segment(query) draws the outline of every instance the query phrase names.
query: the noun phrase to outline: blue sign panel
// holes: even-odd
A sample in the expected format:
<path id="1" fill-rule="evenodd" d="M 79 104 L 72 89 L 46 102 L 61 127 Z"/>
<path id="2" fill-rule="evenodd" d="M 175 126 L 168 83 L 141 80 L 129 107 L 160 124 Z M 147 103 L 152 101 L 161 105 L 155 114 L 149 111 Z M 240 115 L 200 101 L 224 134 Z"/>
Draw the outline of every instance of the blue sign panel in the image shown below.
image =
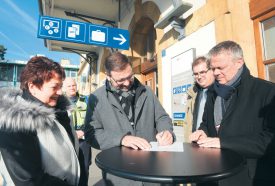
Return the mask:
<path id="1" fill-rule="evenodd" d="M 184 119 L 185 117 L 185 112 L 181 113 L 173 113 L 173 118 L 176 119 Z"/>
<path id="2" fill-rule="evenodd" d="M 174 87 L 172 91 L 173 91 L 173 94 L 178 94 L 185 93 L 186 92 L 188 88 L 192 86 L 191 84 L 185 84 L 187 85 L 177 86 L 179 87 Z"/>
<path id="3" fill-rule="evenodd" d="M 45 39 L 56 40 L 68 42 L 72 42 L 84 44 L 94 45 L 106 47 L 123 49 L 127 50 L 129 47 L 129 31 L 123 29 L 113 28 L 100 25 L 93 24 L 57 18 L 45 16 L 40 16 L 39 19 L 38 32 L 37 37 Z"/>

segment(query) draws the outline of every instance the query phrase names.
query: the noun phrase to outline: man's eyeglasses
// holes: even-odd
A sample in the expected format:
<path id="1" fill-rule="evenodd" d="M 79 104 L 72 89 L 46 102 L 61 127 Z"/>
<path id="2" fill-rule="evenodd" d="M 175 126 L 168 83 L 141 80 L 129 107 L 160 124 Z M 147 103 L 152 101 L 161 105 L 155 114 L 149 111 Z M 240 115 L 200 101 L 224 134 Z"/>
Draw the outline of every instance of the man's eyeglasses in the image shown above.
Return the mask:
<path id="1" fill-rule="evenodd" d="M 133 81 L 134 77 L 134 74 L 131 74 L 131 75 L 125 78 L 124 78 L 117 80 L 115 80 L 111 75 L 110 77 L 113 81 L 119 85 L 121 85 L 127 81 Z"/>
<path id="2" fill-rule="evenodd" d="M 208 70 L 199 71 L 201 72 L 193 73 L 194 78 L 195 77 L 199 77 L 200 76 L 198 75 L 203 76 L 211 69 L 206 69 Z"/>

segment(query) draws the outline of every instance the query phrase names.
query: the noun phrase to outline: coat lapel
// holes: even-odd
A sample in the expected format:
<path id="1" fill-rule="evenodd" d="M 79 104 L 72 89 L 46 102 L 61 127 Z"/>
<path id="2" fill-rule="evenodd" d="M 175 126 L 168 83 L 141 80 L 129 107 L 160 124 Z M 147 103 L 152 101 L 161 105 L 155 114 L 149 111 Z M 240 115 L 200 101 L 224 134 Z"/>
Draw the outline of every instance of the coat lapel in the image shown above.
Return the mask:
<path id="1" fill-rule="evenodd" d="M 237 91 L 234 92 L 232 96 L 232 98 L 228 107 L 225 113 L 221 122 L 221 126 L 219 130 L 219 134 L 221 130 L 223 130 L 224 127 L 226 127 L 225 124 L 227 119 L 230 118 L 231 113 L 235 110 L 236 110 L 236 106 L 238 105 L 237 100 L 238 102 L 238 88 Z"/>
<path id="2" fill-rule="evenodd" d="M 121 125 L 125 130 L 126 128 L 129 132 L 130 130 L 133 135 L 134 133 L 134 131 L 122 107 L 118 101 L 112 93 L 108 92 L 107 91 L 108 97 L 108 99 L 110 103 L 115 110 L 115 112 L 120 112 L 125 118 L 126 119 L 120 118 L 118 118 L 117 122 L 120 122 L 117 124 L 118 126 Z M 113 122 L 115 122 L 114 120 Z"/>
<path id="3" fill-rule="evenodd" d="M 236 105 L 237 98 L 236 93 L 232 96 L 232 98 L 226 112 L 225 113 L 225 114 L 223 119 L 225 120 L 231 113 L 234 109 L 234 105 Z"/>
<path id="4" fill-rule="evenodd" d="M 125 114 L 122 107 L 118 101 L 112 93 L 108 92 L 107 92 L 109 100 L 111 104 L 115 109 L 120 110 L 118 111 Z"/>
<path id="5" fill-rule="evenodd" d="M 141 111 L 142 111 L 143 106 L 147 98 L 147 95 L 143 93 L 144 94 L 141 94 L 136 103 L 135 108 L 135 119 L 134 122 L 135 120 L 135 124 L 137 120 Z"/>

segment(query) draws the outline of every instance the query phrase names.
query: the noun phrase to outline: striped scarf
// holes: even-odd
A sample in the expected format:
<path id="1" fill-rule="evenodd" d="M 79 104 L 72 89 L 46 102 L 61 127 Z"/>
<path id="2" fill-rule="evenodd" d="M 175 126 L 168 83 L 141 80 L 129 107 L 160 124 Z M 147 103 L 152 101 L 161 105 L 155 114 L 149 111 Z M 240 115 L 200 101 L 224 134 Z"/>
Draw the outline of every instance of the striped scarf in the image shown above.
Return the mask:
<path id="1" fill-rule="evenodd" d="M 135 95 L 136 91 L 135 90 L 133 86 L 132 86 L 130 90 L 126 92 L 119 89 L 117 89 L 111 85 L 112 84 L 108 82 L 109 89 L 117 99 L 122 107 L 130 122 L 133 127 L 134 125 L 134 113 Z"/>

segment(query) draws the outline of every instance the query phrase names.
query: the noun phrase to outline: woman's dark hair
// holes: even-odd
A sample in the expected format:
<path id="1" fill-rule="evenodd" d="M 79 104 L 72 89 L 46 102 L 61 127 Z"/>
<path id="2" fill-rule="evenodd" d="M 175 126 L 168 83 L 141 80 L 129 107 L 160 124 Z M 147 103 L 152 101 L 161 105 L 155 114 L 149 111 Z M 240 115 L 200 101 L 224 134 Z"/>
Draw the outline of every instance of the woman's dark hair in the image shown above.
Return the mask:
<path id="1" fill-rule="evenodd" d="M 124 70 L 126 68 L 127 64 L 130 64 L 131 66 L 131 62 L 128 59 L 126 55 L 122 54 L 119 52 L 115 52 L 113 53 L 107 57 L 104 66 L 105 64 L 105 70 L 107 74 L 110 74 L 111 71 L 117 71 Z"/>
<path id="2" fill-rule="evenodd" d="M 65 74 L 64 70 L 60 65 L 60 64 L 46 57 L 39 56 L 35 56 L 30 59 L 25 67 L 22 71 L 20 77 L 20 88 L 23 90 L 28 90 L 28 83 L 32 83 L 39 88 L 41 88 L 43 84 L 53 78 L 55 74 L 59 75 L 62 80 L 66 79 L 65 78 Z"/>

